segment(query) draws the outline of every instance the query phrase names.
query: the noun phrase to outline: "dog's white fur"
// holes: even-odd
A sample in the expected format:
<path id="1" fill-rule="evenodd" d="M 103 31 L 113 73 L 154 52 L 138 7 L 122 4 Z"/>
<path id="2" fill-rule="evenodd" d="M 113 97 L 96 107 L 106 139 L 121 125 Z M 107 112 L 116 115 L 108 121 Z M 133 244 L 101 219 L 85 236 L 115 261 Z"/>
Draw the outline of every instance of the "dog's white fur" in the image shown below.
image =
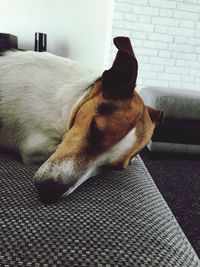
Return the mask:
<path id="1" fill-rule="evenodd" d="M 28 164 L 43 161 L 52 153 L 60 142 L 64 133 L 66 132 L 67 124 L 70 112 L 78 97 L 82 95 L 83 89 L 89 85 L 97 76 L 77 62 L 47 53 L 30 52 L 9 52 L 4 56 L 0 57 L 0 120 L 1 124 L 0 133 L 0 146 L 4 146 L 13 148 L 19 150 L 21 154 L 24 163 Z"/>

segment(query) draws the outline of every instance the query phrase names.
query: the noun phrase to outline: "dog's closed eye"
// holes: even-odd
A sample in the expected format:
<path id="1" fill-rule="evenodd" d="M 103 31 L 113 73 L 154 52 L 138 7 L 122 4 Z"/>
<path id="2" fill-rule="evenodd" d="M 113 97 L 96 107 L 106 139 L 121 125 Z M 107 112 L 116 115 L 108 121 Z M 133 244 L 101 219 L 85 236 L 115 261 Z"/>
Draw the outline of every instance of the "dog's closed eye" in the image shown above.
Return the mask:
<path id="1" fill-rule="evenodd" d="M 117 106 L 109 102 L 107 103 L 101 103 L 97 108 L 97 113 L 98 115 L 102 115 L 105 116 L 110 115 L 117 110 Z"/>
<path id="2" fill-rule="evenodd" d="M 95 146 L 98 146 L 101 142 L 102 144 L 103 139 L 103 135 L 100 129 L 99 129 L 97 124 L 94 118 L 93 119 L 90 125 L 90 131 L 89 129 L 88 139 L 89 143 Z"/>

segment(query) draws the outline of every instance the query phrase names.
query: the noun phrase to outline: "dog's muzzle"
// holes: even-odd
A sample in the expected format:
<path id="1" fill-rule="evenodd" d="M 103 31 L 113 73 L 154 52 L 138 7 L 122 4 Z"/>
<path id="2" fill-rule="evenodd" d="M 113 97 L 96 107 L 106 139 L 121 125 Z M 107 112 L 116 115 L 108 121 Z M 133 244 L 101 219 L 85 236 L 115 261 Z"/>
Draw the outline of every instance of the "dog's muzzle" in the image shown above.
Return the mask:
<path id="1" fill-rule="evenodd" d="M 35 185 L 37 189 L 39 195 L 42 201 L 46 203 L 52 203 L 57 201 L 64 194 L 69 192 L 67 191 L 71 191 L 70 189 L 74 184 L 78 178 L 78 173 L 76 170 L 75 164 L 71 161 L 64 162 L 59 164 L 57 164 L 53 161 L 50 159 L 43 163 L 43 164 L 38 170 L 34 176 L 33 179 Z"/>
<path id="2" fill-rule="evenodd" d="M 74 160 L 68 160 L 61 163 L 57 164 L 53 161 L 49 159 L 40 167 L 36 173 L 33 178 L 34 183 L 37 189 L 39 195 L 42 201 L 46 203 L 52 203 L 58 201 L 62 197 L 70 194 L 79 186 L 89 178 L 97 174 L 96 168 L 90 164 L 89 164 L 83 168 L 77 166 Z"/>

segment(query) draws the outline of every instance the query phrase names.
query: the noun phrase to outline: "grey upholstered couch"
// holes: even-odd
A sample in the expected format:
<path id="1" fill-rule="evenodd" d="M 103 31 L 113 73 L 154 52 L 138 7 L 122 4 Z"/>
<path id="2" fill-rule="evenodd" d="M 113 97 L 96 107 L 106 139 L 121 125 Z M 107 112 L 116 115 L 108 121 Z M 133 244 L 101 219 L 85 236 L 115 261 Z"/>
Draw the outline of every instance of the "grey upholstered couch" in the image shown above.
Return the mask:
<path id="1" fill-rule="evenodd" d="M 164 121 L 161 127 L 157 128 L 152 139 L 148 145 L 148 148 L 153 152 L 167 152 L 180 153 L 193 154 L 200 155 L 200 91 L 195 90 L 191 90 L 170 88 L 151 86 L 152 87 L 146 87 L 141 89 L 140 94 L 144 100 L 145 104 L 155 108 L 164 110 Z"/>
<path id="2" fill-rule="evenodd" d="M 48 266 L 107 267 L 198 267 L 200 263 L 194 251 L 155 185 L 150 175 L 139 156 L 135 160 L 133 164 L 123 171 L 105 171 L 99 175 L 88 180 L 72 194 L 55 204 L 45 205 L 40 202 L 31 180 L 37 166 L 25 167 L 20 161 L 5 154 L 1 154 L 0 161 L 0 266 L 4 267 L 31 266 Z"/>

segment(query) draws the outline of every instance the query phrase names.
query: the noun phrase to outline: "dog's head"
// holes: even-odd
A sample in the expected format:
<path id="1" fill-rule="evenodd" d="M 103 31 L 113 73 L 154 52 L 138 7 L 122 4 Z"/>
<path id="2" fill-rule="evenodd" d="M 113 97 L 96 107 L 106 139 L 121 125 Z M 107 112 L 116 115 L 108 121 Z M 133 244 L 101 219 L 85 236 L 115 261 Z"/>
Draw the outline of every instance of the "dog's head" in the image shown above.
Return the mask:
<path id="1" fill-rule="evenodd" d="M 127 37 L 118 37 L 114 39 L 114 43 L 118 50 L 114 63 L 110 69 L 103 72 L 102 77 L 97 80 L 83 95 L 76 104 L 73 109 L 68 124 L 68 130 L 64 136 L 62 141 L 50 158 L 43 164 L 34 176 L 34 180 L 40 194 L 44 201 L 52 202 L 58 199 L 61 195 L 70 193 L 88 178 L 96 174 L 99 168 L 106 165 L 115 168 L 125 168 L 136 154 L 147 144 L 151 137 L 156 124 L 161 116 L 161 111 L 145 106 L 139 95 L 135 92 L 138 64 L 132 49 L 130 41 Z"/>

